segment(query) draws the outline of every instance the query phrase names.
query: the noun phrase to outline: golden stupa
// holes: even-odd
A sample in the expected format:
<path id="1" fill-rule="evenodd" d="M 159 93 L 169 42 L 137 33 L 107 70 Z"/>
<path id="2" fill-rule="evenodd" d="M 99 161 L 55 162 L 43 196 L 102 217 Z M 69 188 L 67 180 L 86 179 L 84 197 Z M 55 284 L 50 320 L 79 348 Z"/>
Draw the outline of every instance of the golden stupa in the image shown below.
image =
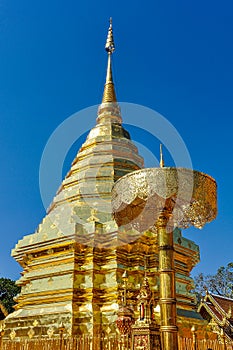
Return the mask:
<path id="1" fill-rule="evenodd" d="M 135 318 L 138 317 L 137 299 L 145 274 L 154 300 L 155 322 L 160 325 L 160 311 L 158 305 L 160 285 L 159 278 L 159 263 L 158 236 L 156 230 L 147 230 L 137 236 L 129 230 L 126 234 L 117 224 L 112 215 L 111 202 L 113 184 L 123 176 L 143 168 L 143 160 L 132 141 L 128 132 L 123 128 L 120 108 L 116 98 L 111 65 L 114 46 L 112 27 L 111 22 L 105 47 L 108 56 L 107 73 L 102 102 L 99 107 L 96 123 L 78 152 L 70 168 L 44 218 L 35 233 L 24 236 L 18 243 L 12 253 L 23 269 L 22 276 L 17 282 L 21 287 L 21 292 L 17 299 L 16 310 L 5 319 L 5 338 L 23 339 L 31 334 L 33 338 L 46 337 L 58 337 L 61 323 L 67 335 L 85 334 L 94 337 L 99 334 L 115 335 L 117 331 L 116 321 L 124 289 L 123 273 L 127 270 L 127 303 L 135 311 Z M 192 325 L 201 328 L 204 322 L 201 316 L 197 313 L 195 296 L 192 292 L 193 284 L 190 272 L 199 261 L 199 248 L 195 243 L 183 237 L 179 228 L 173 230 L 174 252 L 174 264 L 176 285 L 177 319 L 180 334 L 184 336 L 190 335 Z"/>

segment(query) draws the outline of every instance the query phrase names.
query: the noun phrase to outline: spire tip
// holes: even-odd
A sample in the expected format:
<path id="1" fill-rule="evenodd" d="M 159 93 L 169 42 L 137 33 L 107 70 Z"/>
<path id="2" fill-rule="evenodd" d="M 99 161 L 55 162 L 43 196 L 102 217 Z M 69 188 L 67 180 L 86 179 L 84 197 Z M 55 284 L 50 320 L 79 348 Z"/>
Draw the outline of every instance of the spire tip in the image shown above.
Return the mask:
<path id="1" fill-rule="evenodd" d="M 108 60 L 107 69 L 106 80 L 102 102 L 103 103 L 116 102 L 116 97 L 113 80 L 112 73 L 111 62 L 112 56 L 111 58 L 113 51 L 114 53 L 115 48 L 113 36 L 112 23 L 112 19 L 110 16 L 110 26 L 109 26 L 107 38 L 105 48 L 108 54 Z"/>
<path id="2" fill-rule="evenodd" d="M 112 23 L 112 18 L 111 16 L 109 21 L 110 23 L 108 31 L 107 39 L 105 47 L 105 50 L 110 54 L 112 54 L 114 52 L 115 48 L 113 36 Z"/>
<path id="3" fill-rule="evenodd" d="M 164 163 L 163 154 L 162 144 L 160 144 L 160 167 L 163 168 L 164 167 Z"/>

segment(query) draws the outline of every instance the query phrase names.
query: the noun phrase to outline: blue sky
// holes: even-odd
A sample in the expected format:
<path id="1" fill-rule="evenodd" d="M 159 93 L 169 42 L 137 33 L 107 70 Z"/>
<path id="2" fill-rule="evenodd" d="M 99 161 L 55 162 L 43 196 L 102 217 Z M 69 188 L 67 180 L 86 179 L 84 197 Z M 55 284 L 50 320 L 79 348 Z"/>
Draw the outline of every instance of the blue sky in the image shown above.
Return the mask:
<path id="1" fill-rule="evenodd" d="M 219 213 L 217 219 L 202 230 L 190 229 L 183 232 L 184 236 L 194 240 L 200 247 L 202 261 L 194 272 L 214 273 L 219 265 L 224 265 L 233 260 L 233 217 L 231 205 L 233 195 L 232 184 L 233 164 L 232 160 L 233 94 L 233 1 L 179 1 L 100 1 L 81 1 L 37 0 L 11 1 L 1 0 L 0 5 L 0 126 L 1 158 L 0 206 L 1 213 L 0 276 L 17 279 L 21 269 L 10 255 L 10 251 L 19 239 L 35 230 L 45 214 L 39 191 L 39 168 L 42 152 L 49 137 L 59 124 L 72 114 L 84 108 L 101 103 L 107 58 L 104 49 L 109 16 L 113 16 L 113 21 L 116 50 L 113 64 L 114 76 L 118 100 L 147 106 L 159 112 L 173 124 L 182 137 L 190 153 L 194 168 L 212 175 L 218 181 L 218 193 Z M 69 155 L 70 159 L 76 152 L 73 147 Z M 170 158 L 165 148 L 165 158 Z M 132 128 L 131 135 L 134 139 Z"/>

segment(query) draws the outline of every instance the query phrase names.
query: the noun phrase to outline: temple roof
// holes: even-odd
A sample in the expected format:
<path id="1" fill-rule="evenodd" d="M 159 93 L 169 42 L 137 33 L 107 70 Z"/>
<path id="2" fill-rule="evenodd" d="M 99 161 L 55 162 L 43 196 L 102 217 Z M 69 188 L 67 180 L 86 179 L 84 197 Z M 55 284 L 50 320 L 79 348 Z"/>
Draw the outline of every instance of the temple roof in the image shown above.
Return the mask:
<path id="1" fill-rule="evenodd" d="M 206 296 L 203 299 L 198 309 L 199 312 L 203 318 L 209 321 L 213 320 L 218 326 L 226 332 L 227 336 L 233 339 L 233 317 L 232 313 L 233 307 L 233 299 L 218 295 L 213 294 L 209 294 L 207 290 Z"/>

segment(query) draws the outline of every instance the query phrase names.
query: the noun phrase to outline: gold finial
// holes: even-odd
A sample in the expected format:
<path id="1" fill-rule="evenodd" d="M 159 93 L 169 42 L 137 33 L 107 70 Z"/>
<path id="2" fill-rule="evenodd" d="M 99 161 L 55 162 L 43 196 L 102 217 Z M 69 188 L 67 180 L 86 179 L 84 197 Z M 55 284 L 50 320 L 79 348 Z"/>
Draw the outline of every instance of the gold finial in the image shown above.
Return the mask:
<path id="1" fill-rule="evenodd" d="M 128 279 L 128 275 L 126 270 L 125 270 L 122 276 L 122 279 L 125 281 L 129 280 Z"/>
<path id="2" fill-rule="evenodd" d="M 197 332 L 195 331 L 197 330 L 195 325 L 194 324 L 191 328 L 191 332 L 193 333 Z"/>
<path id="3" fill-rule="evenodd" d="M 160 167 L 163 168 L 164 166 L 163 152 L 162 148 L 162 144 L 160 144 Z"/>
<path id="4" fill-rule="evenodd" d="M 232 316 L 232 307 L 230 306 L 227 314 L 227 318 L 230 319 Z"/>
<path id="5" fill-rule="evenodd" d="M 112 18 L 110 18 L 110 26 L 109 26 L 107 38 L 105 48 L 108 54 L 108 59 L 107 70 L 106 79 L 103 96 L 102 103 L 116 102 L 116 97 L 113 80 L 112 76 L 111 57 L 111 56 L 115 49 L 112 26 Z"/>
<path id="6" fill-rule="evenodd" d="M 107 38 L 105 48 L 106 51 L 111 54 L 114 52 L 115 48 L 113 36 L 112 23 L 112 19 L 110 16 L 110 24 L 109 26 Z"/>
<path id="7" fill-rule="evenodd" d="M 89 218 L 86 220 L 89 222 L 97 222 L 100 220 L 96 217 L 97 211 L 94 207 L 92 210 L 91 208 L 91 214 Z"/>

